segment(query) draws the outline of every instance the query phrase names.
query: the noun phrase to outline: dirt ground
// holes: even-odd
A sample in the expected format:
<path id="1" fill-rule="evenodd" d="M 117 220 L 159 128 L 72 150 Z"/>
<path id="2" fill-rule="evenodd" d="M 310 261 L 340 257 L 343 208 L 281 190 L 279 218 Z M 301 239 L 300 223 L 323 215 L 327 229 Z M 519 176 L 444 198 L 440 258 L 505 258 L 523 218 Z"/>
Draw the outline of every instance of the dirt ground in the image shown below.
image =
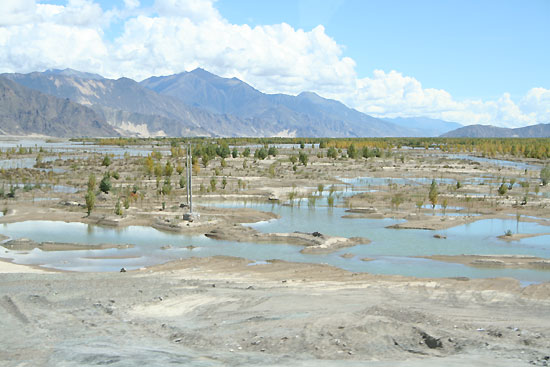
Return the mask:
<path id="1" fill-rule="evenodd" d="M 549 328 L 550 284 L 534 285 L 522 289 L 517 281 L 504 279 L 477 280 L 449 279 L 436 280 L 354 274 L 326 266 L 278 262 L 252 266 L 244 259 L 217 257 L 179 261 L 140 271 L 121 273 L 38 273 L 21 265 L 17 270 L 25 273 L 0 273 L 1 344 L 0 361 L 4 366 L 71 366 L 92 365 L 133 366 L 137 365 L 160 366 L 175 364 L 190 366 L 454 366 L 500 366 L 547 365 L 550 352 Z M 1 263 L 0 272 L 8 264 Z"/>

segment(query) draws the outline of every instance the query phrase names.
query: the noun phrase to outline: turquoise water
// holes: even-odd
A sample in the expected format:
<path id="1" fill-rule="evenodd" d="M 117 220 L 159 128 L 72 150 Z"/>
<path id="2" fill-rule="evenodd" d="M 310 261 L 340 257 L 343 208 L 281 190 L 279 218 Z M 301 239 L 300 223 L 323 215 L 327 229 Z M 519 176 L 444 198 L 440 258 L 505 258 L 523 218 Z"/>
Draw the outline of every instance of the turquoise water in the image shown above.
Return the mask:
<path id="1" fill-rule="evenodd" d="M 514 242 L 506 242 L 496 238 L 508 230 L 515 232 L 517 223 L 515 219 L 503 220 L 498 219 L 484 220 L 445 230 L 435 231 L 390 229 L 385 227 L 401 221 L 392 219 L 342 219 L 345 209 L 321 207 L 310 208 L 306 205 L 292 207 L 273 204 L 248 202 L 245 206 L 281 215 L 280 219 L 250 225 L 262 232 L 309 232 L 318 231 L 324 234 L 350 237 L 355 236 L 368 238 L 373 242 L 367 245 L 359 245 L 326 255 L 305 255 L 300 253 L 301 247 L 288 245 L 243 243 L 213 240 L 203 236 L 187 236 L 159 231 L 149 227 L 133 226 L 121 229 L 108 228 L 76 223 L 41 221 L 32 221 L 0 225 L 0 233 L 15 238 L 25 237 L 38 241 L 53 241 L 97 244 L 101 243 L 134 244 L 135 248 L 79 251 L 46 252 L 36 249 L 28 253 L 3 250 L 1 256 L 14 259 L 17 264 L 37 264 L 60 269 L 80 271 L 117 271 L 122 267 L 133 269 L 183 258 L 222 255 L 247 258 L 254 262 L 276 259 L 297 262 L 330 264 L 350 271 L 425 277 L 450 277 L 463 276 L 477 278 L 508 276 L 527 282 L 550 281 L 550 271 L 536 270 L 473 268 L 461 265 L 422 259 L 415 256 L 475 254 L 512 254 L 536 256 L 546 258 L 550 257 L 550 236 L 541 236 Z M 530 222 L 519 222 L 520 233 L 550 233 L 550 227 Z M 229 202 L 212 204 L 219 207 L 243 207 L 244 203 Z M 95 256 L 132 257 L 124 259 L 88 259 Z M 354 257 L 346 260 L 340 256 L 345 253 L 352 253 Z M 446 239 L 437 239 L 432 236 L 437 233 L 446 236 Z M 375 259 L 371 261 L 361 261 L 362 257 Z"/>

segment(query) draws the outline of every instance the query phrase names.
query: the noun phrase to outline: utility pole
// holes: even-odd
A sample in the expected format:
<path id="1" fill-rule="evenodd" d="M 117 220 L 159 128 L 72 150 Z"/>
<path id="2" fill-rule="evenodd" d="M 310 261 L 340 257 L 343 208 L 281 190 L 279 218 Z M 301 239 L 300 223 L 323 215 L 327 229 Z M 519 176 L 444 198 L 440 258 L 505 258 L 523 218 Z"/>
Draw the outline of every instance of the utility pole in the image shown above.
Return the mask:
<path id="1" fill-rule="evenodd" d="M 190 143 L 188 143 L 188 166 L 187 164 L 188 170 L 188 189 L 189 195 L 188 200 L 190 212 L 191 216 L 193 214 L 192 197 L 192 148 Z"/>

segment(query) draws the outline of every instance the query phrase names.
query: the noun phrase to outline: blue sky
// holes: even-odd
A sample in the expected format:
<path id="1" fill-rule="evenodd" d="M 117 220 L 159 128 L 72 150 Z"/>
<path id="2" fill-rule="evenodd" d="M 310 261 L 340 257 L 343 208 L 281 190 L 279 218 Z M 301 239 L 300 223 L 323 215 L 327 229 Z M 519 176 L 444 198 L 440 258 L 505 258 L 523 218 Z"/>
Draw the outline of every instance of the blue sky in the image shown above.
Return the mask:
<path id="1" fill-rule="evenodd" d="M 139 81 L 153 75 L 169 75 L 201 67 L 223 77 L 236 77 L 267 93 L 297 94 L 303 91 L 313 91 L 324 97 L 336 99 L 354 108 L 377 117 L 424 116 L 469 124 L 477 123 L 511 127 L 550 122 L 550 0 L 276 0 L 3 0 L 0 16 L 0 72 L 27 72 L 66 67 L 100 74 L 110 78 L 125 76 Z"/>
<path id="2" fill-rule="evenodd" d="M 367 76 L 375 69 L 396 70 L 421 80 L 425 87 L 446 89 L 456 98 L 495 98 L 506 91 L 515 96 L 522 95 L 533 86 L 550 87 L 550 0 L 498 1 L 478 0 L 442 1 L 342 0 L 263 1 L 251 0 L 219 0 L 216 6 L 227 19 L 235 23 L 256 25 L 286 22 L 297 28 L 311 29 L 319 24 L 324 25 L 328 34 L 345 47 L 345 54 L 356 60 L 358 76 Z"/>

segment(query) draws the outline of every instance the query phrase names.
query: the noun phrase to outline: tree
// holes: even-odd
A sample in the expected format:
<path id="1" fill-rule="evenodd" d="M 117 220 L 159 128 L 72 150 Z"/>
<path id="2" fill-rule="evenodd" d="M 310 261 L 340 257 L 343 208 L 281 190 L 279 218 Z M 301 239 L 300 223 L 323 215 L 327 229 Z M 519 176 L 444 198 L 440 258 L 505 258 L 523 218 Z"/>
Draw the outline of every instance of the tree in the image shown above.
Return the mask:
<path id="1" fill-rule="evenodd" d="M 88 217 L 91 213 L 95 206 L 95 195 L 93 191 L 89 189 L 86 194 L 85 197 L 85 199 Z"/>
<path id="2" fill-rule="evenodd" d="M 432 205 L 432 209 L 435 209 L 436 204 L 437 206 L 438 196 L 438 190 L 437 185 L 435 179 L 433 179 L 431 183 L 431 184 L 428 197 L 429 197 L 429 200 Z"/>
<path id="3" fill-rule="evenodd" d="M 276 147 L 272 146 L 270 147 L 269 147 L 268 151 L 268 155 L 271 156 L 275 157 L 278 153 L 278 151 Z"/>
<path id="4" fill-rule="evenodd" d="M 348 157 L 353 159 L 357 158 L 358 153 L 356 148 L 354 144 L 352 144 L 348 147 L 347 151 Z"/>
<path id="5" fill-rule="evenodd" d="M 233 158 L 237 158 L 238 154 L 238 151 L 236 147 L 234 147 L 232 151 L 232 156 Z"/>
<path id="6" fill-rule="evenodd" d="M 302 152 L 300 152 L 299 155 L 299 159 L 300 163 L 301 163 L 305 166 L 307 166 L 308 160 L 308 155 L 306 153 Z"/>
<path id="7" fill-rule="evenodd" d="M 544 168 L 541 169 L 540 174 L 540 178 L 543 186 L 546 186 L 550 181 L 550 165 L 546 164 Z"/>
<path id="8" fill-rule="evenodd" d="M 172 164 L 168 161 L 167 160 L 164 170 L 165 176 L 168 177 L 172 176 L 173 172 L 173 168 Z"/>
<path id="9" fill-rule="evenodd" d="M 266 149 L 262 147 L 262 148 L 256 150 L 254 156 L 254 158 L 261 159 L 259 160 L 264 160 L 267 156 L 268 154 Z"/>
<path id="10" fill-rule="evenodd" d="M 227 185 L 227 181 L 226 177 L 223 177 L 222 182 L 222 189 L 225 189 Z"/>
<path id="11" fill-rule="evenodd" d="M 216 191 L 216 185 L 217 183 L 215 178 L 213 176 L 210 181 L 211 190 L 212 192 Z"/>
<path id="12" fill-rule="evenodd" d="M 499 195 L 503 196 L 504 195 L 507 193 L 508 189 L 508 185 L 506 183 L 502 183 L 499 188 L 498 191 Z"/>
<path id="13" fill-rule="evenodd" d="M 108 167 L 110 164 L 111 166 L 111 160 L 109 156 L 110 155 L 105 155 L 105 156 L 102 162 L 102 165 Z"/>
<path id="14" fill-rule="evenodd" d="M 88 191 L 95 191 L 96 185 L 96 178 L 95 174 L 91 173 L 89 176 L 87 187 L 88 187 Z"/>
<path id="15" fill-rule="evenodd" d="M 245 159 L 246 158 L 250 156 L 250 152 L 251 152 L 249 147 L 246 147 L 243 152 L 242 155 Z"/>
<path id="16" fill-rule="evenodd" d="M 396 193 L 398 194 L 393 195 L 391 199 L 391 203 L 394 208 L 395 206 L 395 208 L 397 211 L 401 203 L 403 203 L 404 199 L 402 194 L 400 193 Z"/>
<path id="17" fill-rule="evenodd" d="M 338 155 L 338 153 L 334 146 L 330 146 L 327 152 L 327 157 L 334 159 L 337 159 Z"/>
<path id="18" fill-rule="evenodd" d="M 121 205 L 120 200 L 117 200 L 117 201 L 115 205 L 115 214 L 121 216 L 123 215 L 123 213 Z"/>
<path id="19" fill-rule="evenodd" d="M 99 186 L 99 189 L 106 194 L 110 191 L 112 187 L 109 173 L 107 172 L 102 179 Z"/>

